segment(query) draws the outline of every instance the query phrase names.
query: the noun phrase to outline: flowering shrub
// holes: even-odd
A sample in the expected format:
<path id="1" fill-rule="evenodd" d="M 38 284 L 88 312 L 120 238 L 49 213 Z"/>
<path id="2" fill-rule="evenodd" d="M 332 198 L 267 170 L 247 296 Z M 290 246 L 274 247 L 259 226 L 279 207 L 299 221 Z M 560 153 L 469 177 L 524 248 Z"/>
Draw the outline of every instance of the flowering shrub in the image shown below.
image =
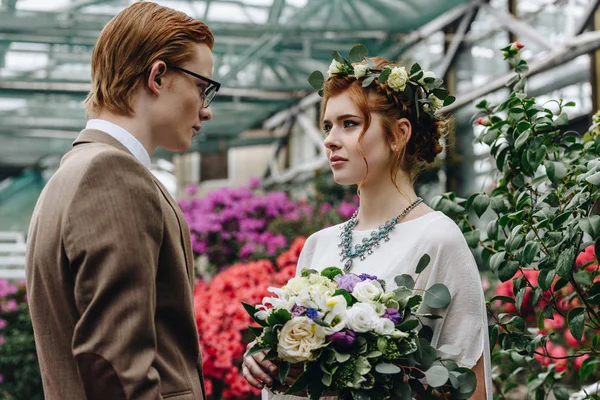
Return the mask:
<path id="1" fill-rule="evenodd" d="M 275 258 L 289 246 L 292 240 L 298 236 L 306 236 L 326 226 L 337 224 L 348 218 L 357 207 L 357 198 L 350 202 L 344 201 L 337 208 L 331 204 L 317 199 L 309 201 L 294 201 L 283 191 L 262 193 L 257 189 L 258 181 L 252 180 L 249 185 L 235 189 L 222 188 L 212 192 L 200 199 L 195 198 L 181 199 L 179 204 L 183 211 L 192 233 L 192 245 L 196 255 L 205 255 L 213 268 L 202 272 L 209 277 L 235 263 L 263 259 L 269 259 L 274 262 Z M 188 193 L 193 194 L 196 190 L 190 186 Z"/>
<path id="2" fill-rule="evenodd" d="M 489 193 L 475 193 L 463 200 L 451 192 L 438 196 L 432 203 L 433 207 L 455 216 L 469 244 L 474 248 L 480 248 L 482 260 L 503 284 L 498 289 L 498 295 L 490 299 L 491 304 L 504 303 L 499 310 L 489 307 L 494 323 L 490 328 L 490 341 L 494 372 L 494 387 L 500 399 L 512 395 L 511 391 L 518 386 L 527 387 L 527 398 L 544 399 L 552 393 L 558 400 L 569 399 L 568 385 L 578 389 L 589 380 L 598 376 L 600 329 L 600 284 L 597 257 L 600 250 L 600 217 L 598 211 L 600 192 L 600 137 L 594 126 L 584 135 L 568 129 L 569 117 L 565 110 L 576 104 L 554 99 L 540 105 L 526 94 L 528 64 L 520 56 L 521 43 L 514 43 L 501 50 L 516 74 L 505 84 L 512 89 L 510 96 L 496 106 L 483 100 L 476 106 L 479 110 L 473 119 L 484 128 L 477 140 L 489 146 L 495 166 L 495 188 Z M 480 231 L 474 215 L 480 218 L 485 214 L 491 218 L 484 232 Z"/>
<path id="3" fill-rule="evenodd" d="M 278 256 L 275 265 L 269 260 L 261 260 L 235 264 L 217 275 L 208 283 L 199 280 L 195 289 L 195 309 L 200 342 L 200 349 L 203 356 L 203 368 L 207 393 L 212 399 L 248 399 L 259 395 L 260 391 L 250 386 L 241 375 L 242 356 L 246 349 L 246 345 L 253 339 L 247 326 L 253 322 L 242 306 L 241 302 L 258 303 L 268 294 L 267 287 L 272 286 L 281 286 L 294 276 L 298 257 L 305 241 L 303 238 L 297 238 L 289 249 Z"/>
<path id="4" fill-rule="evenodd" d="M 0 278 L 0 400 L 11 400 L 29 399 L 33 400 L 43 399 L 41 378 L 36 353 L 33 331 L 26 301 L 25 287 L 23 283 L 15 284 Z"/>

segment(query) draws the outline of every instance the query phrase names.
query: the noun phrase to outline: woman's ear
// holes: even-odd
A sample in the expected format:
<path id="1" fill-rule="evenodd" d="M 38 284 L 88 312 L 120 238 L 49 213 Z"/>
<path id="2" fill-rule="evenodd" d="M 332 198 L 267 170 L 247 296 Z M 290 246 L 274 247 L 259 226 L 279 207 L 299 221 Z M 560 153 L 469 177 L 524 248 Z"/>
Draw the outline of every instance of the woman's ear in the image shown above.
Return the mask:
<path id="1" fill-rule="evenodd" d="M 390 143 L 389 142 L 391 151 L 395 152 L 399 151 L 402 147 L 406 146 L 410 139 L 412 134 L 412 126 L 410 122 L 407 118 L 401 118 L 396 120 L 394 126 L 393 138 L 391 138 Z"/>
<path id="2" fill-rule="evenodd" d="M 156 61 L 152 66 L 146 82 L 149 90 L 156 95 L 159 95 L 161 87 L 163 84 L 163 79 L 168 67 L 166 65 L 163 61 Z"/>

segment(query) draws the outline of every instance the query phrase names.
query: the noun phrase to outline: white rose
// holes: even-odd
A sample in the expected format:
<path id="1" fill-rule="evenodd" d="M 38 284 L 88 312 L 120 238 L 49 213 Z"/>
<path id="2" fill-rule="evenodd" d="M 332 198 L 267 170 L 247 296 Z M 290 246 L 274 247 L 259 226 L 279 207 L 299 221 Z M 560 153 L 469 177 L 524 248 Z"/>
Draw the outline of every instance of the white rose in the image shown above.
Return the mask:
<path id="1" fill-rule="evenodd" d="M 423 76 L 418 80 L 419 84 L 424 85 L 422 86 L 426 85 L 426 84 L 424 80 L 427 78 L 436 78 L 435 74 L 431 71 L 424 71 Z"/>
<path id="2" fill-rule="evenodd" d="M 317 325 L 310 319 L 306 317 L 297 317 L 288 321 L 282 328 L 279 337 L 277 349 L 278 355 L 281 359 L 292 363 L 296 363 L 310 360 L 312 356 L 312 351 L 322 347 L 325 343 L 325 336 L 318 334 Z"/>
<path id="3" fill-rule="evenodd" d="M 379 318 L 371 305 L 364 303 L 355 303 L 347 312 L 347 325 L 352 331 L 359 332 L 365 332 L 372 331 L 377 323 Z"/>
<path id="4" fill-rule="evenodd" d="M 435 111 L 443 107 L 443 102 L 438 98 L 434 95 L 430 95 L 429 97 L 432 101 L 433 102 L 423 104 L 423 109 L 426 111 Z"/>
<path id="5" fill-rule="evenodd" d="M 286 285 L 284 287 L 285 292 L 286 292 L 291 296 L 295 296 L 299 294 L 303 289 L 309 286 L 309 283 L 307 278 L 303 277 L 297 277 L 290 279 Z"/>
<path id="6" fill-rule="evenodd" d="M 379 300 L 379 299 L 383 293 L 383 289 L 379 281 L 373 280 L 365 280 L 356 284 L 352 292 L 352 294 L 358 301 L 363 302 L 373 302 Z"/>
<path id="7" fill-rule="evenodd" d="M 343 64 L 334 59 L 330 65 L 328 71 L 328 75 L 330 76 L 333 74 L 340 73 L 344 71 L 344 67 Z"/>
<path id="8" fill-rule="evenodd" d="M 404 91 L 409 77 L 407 72 L 404 67 L 394 67 L 391 72 L 388 78 L 388 83 L 389 87 L 396 91 Z"/>
<path id="9" fill-rule="evenodd" d="M 379 334 L 382 335 L 390 335 L 395 331 L 395 327 L 393 322 L 390 319 L 386 318 L 379 318 L 374 327 L 374 331 Z"/>
<path id="10" fill-rule="evenodd" d="M 365 76 L 369 68 L 366 64 L 362 64 L 362 63 L 354 66 L 354 74 L 356 78 L 359 78 Z"/>

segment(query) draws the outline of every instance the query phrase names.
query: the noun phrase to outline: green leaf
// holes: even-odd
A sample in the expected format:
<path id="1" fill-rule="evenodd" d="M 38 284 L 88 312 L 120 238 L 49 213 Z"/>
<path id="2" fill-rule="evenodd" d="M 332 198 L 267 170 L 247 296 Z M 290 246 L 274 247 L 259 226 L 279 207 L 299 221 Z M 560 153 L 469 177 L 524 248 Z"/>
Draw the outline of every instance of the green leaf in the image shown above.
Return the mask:
<path id="1" fill-rule="evenodd" d="M 473 231 L 466 232 L 465 231 L 464 236 L 468 244 L 471 248 L 475 248 L 477 247 L 479 243 L 481 238 L 479 230 L 475 230 Z"/>
<path id="2" fill-rule="evenodd" d="M 571 247 L 562 252 L 559 257 L 556 270 L 558 275 L 562 278 L 567 280 L 569 279 L 572 266 L 575 256 L 575 249 Z"/>
<path id="3" fill-rule="evenodd" d="M 567 211 L 557 216 L 553 221 L 553 225 L 554 229 L 557 229 L 561 227 L 569 218 L 572 214 L 572 211 Z"/>
<path id="4" fill-rule="evenodd" d="M 449 355 L 454 355 L 454 356 L 458 355 L 463 351 L 460 347 L 447 344 L 445 344 L 438 348 L 438 350 Z"/>
<path id="5" fill-rule="evenodd" d="M 288 310 L 281 308 L 283 309 L 278 309 L 272 312 L 267 319 L 267 323 L 271 326 L 278 325 L 283 325 L 287 322 L 292 318 L 291 314 Z"/>
<path id="6" fill-rule="evenodd" d="M 487 237 L 492 240 L 497 240 L 499 231 L 498 228 L 498 221 L 499 220 L 495 219 L 488 223 L 487 230 Z"/>
<path id="7" fill-rule="evenodd" d="M 504 261 L 505 260 L 506 252 L 502 251 L 495 254 L 490 257 L 490 267 L 493 271 L 497 271 L 500 266 Z"/>
<path id="8" fill-rule="evenodd" d="M 533 171 L 535 172 L 544 159 L 547 153 L 547 151 L 546 146 L 542 145 L 534 151 L 530 149 L 527 152 L 527 160 L 531 166 Z"/>
<path id="9" fill-rule="evenodd" d="M 517 292 L 516 299 L 516 307 L 519 313 L 521 313 L 521 307 L 522 307 L 526 291 L 526 288 L 522 288 Z"/>
<path id="10" fill-rule="evenodd" d="M 541 289 L 545 291 L 550 289 L 555 276 L 556 276 L 556 270 L 554 269 L 544 269 L 542 270 L 541 270 L 538 276 L 538 284 Z"/>
<path id="11" fill-rule="evenodd" d="M 453 96 L 449 95 L 444 99 L 443 106 L 448 106 L 455 102 L 456 98 Z"/>
<path id="12" fill-rule="evenodd" d="M 521 148 L 527 141 L 529 138 L 531 134 L 531 129 L 528 129 L 519 135 L 516 140 L 514 145 L 517 150 Z"/>
<path id="13" fill-rule="evenodd" d="M 401 331 L 406 332 L 410 331 L 418 327 L 419 325 L 419 321 L 415 319 L 411 319 L 403 322 L 395 327 Z"/>
<path id="14" fill-rule="evenodd" d="M 420 305 L 422 302 L 422 296 L 420 295 L 414 295 L 416 296 L 412 296 L 408 301 L 406 305 L 406 308 L 410 308 L 411 309 L 415 307 Z"/>
<path id="15" fill-rule="evenodd" d="M 567 102 L 567 103 L 562 106 L 564 107 L 572 107 L 576 106 L 576 103 L 572 101 L 571 101 Z"/>
<path id="16" fill-rule="evenodd" d="M 378 83 L 381 84 L 385 83 L 387 80 L 391 72 L 391 69 L 384 69 L 380 74 L 378 78 Z"/>
<path id="17" fill-rule="evenodd" d="M 489 338 L 490 350 L 493 350 L 497 342 L 497 341 L 499 334 L 499 329 L 498 325 L 492 325 L 488 327 Z"/>
<path id="18" fill-rule="evenodd" d="M 325 79 L 323 73 L 319 71 L 314 71 L 309 75 L 308 80 L 309 83 L 314 89 L 319 90 L 323 87 L 324 81 Z"/>
<path id="19" fill-rule="evenodd" d="M 437 88 L 432 91 L 435 96 L 441 100 L 445 100 L 445 98 L 449 95 L 448 90 L 440 88 Z"/>
<path id="20" fill-rule="evenodd" d="M 556 126 L 564 126 L 569 124 L 569 119 L 567 113 L 564 112 L 560 114 L 554 122 Z"/>
<path id="21" fill-rule="evenodd" d="M 262 334 L 263 330 L 263 328 L 254 327 L 250 326 L 249 329 L 254 336 L 258 337 Z"/>
<path id="22" fill-rule="evenodd" d="M 412 398 L 412 393 L 410 385 L 406 382 L 405 382 L 397 380 L 394 383 L 393 392 L 395 396 L 393 397 L 394 399 L 403 400 L 411 400 Z"/>
<path id="23" fill-rule="evenodd" d="M 583 334 L 584 325 L 584 321 L 585 313 L 584 315 L 585 308 L 581 307 L 570 309 L 567 315 L 567 321 L 569 329 L 571 333 L 576 340 L 581 341 Z"/>
<path id="24" fill-rule="evenodd" d="M 463 394 L 468 394 L 473 393 L 476 387 L 477 381 L 475 373 L 469 369 L 460 369 L 465 372 L 458 377 L 460 385 L 459 392 Z"/>
<path id="25" fill-rule="evenodd" d="M 256 318 L 254 314 L 258 311 L 255 307 L 249 304 L 242 302 L 242 304 L 245 310 L 251 317 L 255 322 L 264 327 L 267 326 L 267 322 L 263 320 Z"/>
<path id="26" fill-rule="evenodd" d="M 349 53 L 349 56 L 350 62 L 354 62 L 358 63 L 368 56 L 368 50 L 364 45 L 360 44 L 355 44 L 351 49 Z"/>
<path id="27" fill-rule="evenodd" d="M 589 217 L 584 218 L 579 221 L 579 227 L 585 232 L 591 236 L 594 240 L 600 236 L 600 215 L 593 215 Z"/>
<path id="28" fill-rule="evenodd" d="M 290 363 L 285 361 L 281 361 L 278 368 L 278 373 L 279 381 L 283 383 L 286 379 L 289 373 L 290 367 Z"/>
<path id="29" fill-rule="evenodd" d="M 589 358 L 588 358 L 582 362 L 581 367 L 579 373 L 580 378 L 584 381 L 587 381 L 589 377 L 594 371 L 596 369 L 596 365 L 600 364 L 600 360 L 596 358 L 591 357 Z"/>
<path id="30" fill-rule="evenodd" d="M 447 307 L 450 303 L 451 299 L 451 295 L 448 289 L 444 284 L 438 283 L 430 287 L 425 293 L 424 297 L 424 301 L 426 305 L 432 308 L 443 308 Z"/>
<path id="31" fill-rule="evenodd" d="M 596 186 L 600 186 L 600 172 L 596 172 L 596 173 L 586 178 L 585 180 L 590 183 Z"/>
<path id="32" fill-rule="evenodd" d="M 520 264 L 516 261 L 508 261 L 500 267 L 497 274 L 499 279 L 503 282 L 505 282 L 509 280 L 514 276 L 518 269 L 519 265 Z"/>
<path id="33" fill-rule="evenodd" d="M 438 387 L 443 386 L 447 382 L 449 378 L 449 374 L 448 370 L 444 367 L 440 365 L 434 365 L 425 372 L 425 377 L 427 384 L 433 387 Z"/>
<path id="34" fill-rule="evenodd" d="M 375 75 L 371 75 L 367 77 L 362 81 L 362 87 L 368 87 L 374 80 L 376 76 Z"/>
<path id="35" fill-rule="evenodd" d="M 246 354 L 246 356 L 249 356 L 263 351 L 270 350 L 270 347 L 262 345 L 259 345 L 257 342 Z"/>
<path id="36" fill-rule="evenodd" d="M 586 271 L 579 271 L 574 274 L 574 279 L 576 283 L 580 285 L 587 286 L 591 285 L 592 283 L 591 273 L 590 273 Z"/>
<path id="37" fill-rule="evenodd" d="M 395 277 L 395 281 L 398 287 L 405 287 L 409 289 L 413 289 L 415 284 L 414 280 L 411 275 L 407 274 L 403 274 Z"/>
<path id="38" fill-rule="evenodd" d="M 416 64 L 413 64 L 410 70 L 409 75 L 413 75 L 415 74 L 422 69 L 418 63 L 414 63 Z"/>
<path id="39" fill-rule="evenodd" d="M 418 274 L 422 272 L 429 264 L 431 259 L 429 255 L 428 254 L 424 254 L 420 259 L 416 268 L 416 273 Z"/>
<path id="40" fill-rule="evenodd" d="M 559 386 L 554 386 L 553 388 L 553 392 L 556 399 L 557 400 L 569 400 L 570 396 L 568 391 L 563 387 Z"/>
<path id="41" fill-rule="evenodd" d="M 337 61 L 342 64 L 346 64 L 347 62 L 344 57 L 341 56 L 338 51 L 333 51 L 332 53 L 332 57 Z"/>
<path id="42" fill-rule="evenodd" d="M 473 206 L 475 211 L 479 218 L 480 217 L 485 213 L 485 212 L 488 208 L 490 204 L 490 198 L 487 194 L 483 193 L 476 197 L 473 203 Z"/>
<path id="43" fill-rule="evenodd" d="M 389 363 L 380 363 L 375 366 L 375 370 L 379 373 L 384 374 L 397 374 L 401 372 L 401 369 L 397 366 L 393 364 Z"/>
<path id="44" fill-rule="evenodd" d="M 535 258 L 539 253 L 541 247 L 539 242 L 535 241 L 529 241 L 525 246 L 523 254 L 523 259 L 524 263 L 528 264 L 532 263 Z"/>
<path id="45" fill-rule="evenodd" d="M 497 301 L 505 302 L 508 303 L 515 304 L 515 299 L 514 299 L 511 297 L 498 295 L 493 297 L 490 300 L 490 302 Z"/>

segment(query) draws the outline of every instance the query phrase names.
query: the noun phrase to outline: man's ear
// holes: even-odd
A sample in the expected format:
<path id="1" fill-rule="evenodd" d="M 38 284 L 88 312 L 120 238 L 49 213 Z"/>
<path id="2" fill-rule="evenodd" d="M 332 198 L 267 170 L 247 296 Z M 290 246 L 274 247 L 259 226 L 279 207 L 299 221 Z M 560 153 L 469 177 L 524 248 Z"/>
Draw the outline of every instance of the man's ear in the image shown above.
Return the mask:
<path id="1" fill-rule="evenodd" d="M 395 121 L 393 136 L 390 140 L 389 144 L 391 152 L 397 152 L 402 148 L 406 146 L 410 139 L 412 134 L 412 125 L 407 118 L 401 118 Z"/>
<path id="2" fill-rule="evenodd" d="M 163 79 L 166 72 L 167 68 L 166 64 L 162 61 L 156 61 L 152 66 L 146 82 L 147 86 L 150 91 L 156 95 L 159 95 L 161 88 L 163 84 Z"/>

